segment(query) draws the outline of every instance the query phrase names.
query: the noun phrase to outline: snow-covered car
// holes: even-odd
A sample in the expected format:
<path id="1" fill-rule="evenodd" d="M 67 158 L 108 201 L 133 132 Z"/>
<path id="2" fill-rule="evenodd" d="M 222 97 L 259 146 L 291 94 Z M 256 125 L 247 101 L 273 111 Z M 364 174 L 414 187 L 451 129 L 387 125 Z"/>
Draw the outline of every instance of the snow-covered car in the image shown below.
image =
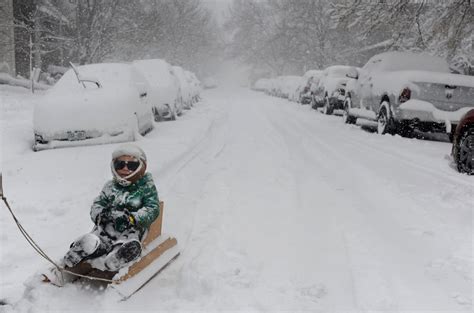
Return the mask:
<path id="1" fill-rule="evenodd" d="M 295 93 L 297 88 L 301 82 L 302 77 L 298 76 L 295 76 L 287 75 L 285 76 L 279 76 L 275 78 L 272 85 L 272 89 L 271 94 L 275 96 L 288 99 L 289 97 Z"/>
<path id="2" fill-rule="evenodd" d="M 411 136 L 415 129 L 422 131 L 452 133 L 463 115 L 474 107 L 474 77 L 451 73 L 448 64 L 444 59 L 428 55 L 403 52 L 387 52 L 373 56 L 361 69 L 353 68 L 349 76 L 357 80 L 352 84 L 348 84 L 348 91 L 344 106 L 344 122 L 353 123 L 358 118 L 362 118 L 377 121 L 379 133 L 399 133 L 406 136 Z"/>
<path id="3" fill-rule="evenodd" d="M 185 71 L 182 67 L 178 66 L 172 66 L 172 69 L 173 73 L 177 78 L 179 83 L 180 89 L 180 94 L 179 98 L 182 104 L 184 109 L 188 109 L 188 110 L 192 107 L 193 103 L 193 87 L 188 80 L 186 76 Z"/>
<path id="4" fill-rule="evenodd" d="M 334 65 L 326 68 L 323 72 L 318 85 L 316 89 L 313 93 L 312 107 L 314 108 L 323 107 L 323 114 L 332 114 L 336 108 L 338 110 L 342 110 L 345 98 L 345 91 L 347 82 L 350 78 L 346 75 L 351 71 L 352 67 L 343 65 Z"/>
<path id="5" fill-rule="evenodd" d="M 265 92 L 267 95 L 276 96 L 277 96 L 278 85 L 278 78 L 275 77 L 273 78 L 268 79 L 268 83 L 267 88 Z"/>
<path id="6" fill-rule="evenodd" d="M 153 121 L 150 106 L 147 99 L 147 86 L 145 78 L 129 64 L 105 63 L 101 64 L 92 64 L 75 67 L 67 71 L 55 85 L 34 105 L 33 124 L 35 138 L 33 147 L 35 151 L 51 148 L 67 146 L 122 142 L 135 140 L 135 133 L 145 134 L 153 128 Z"/>
<path id="7" fill-rule="evenodd" d="M 206 89 L 210 89 L 217 88 L 218 84 L 216 79 L 213 77 L 208 77 L 203 80 L 203 88 Z"/>
<path id="8" fill-rule="evenodd" d="M 180 86 L 178 78 L 174 74 L 171 65 L 164 60 L 160 59 L 150 59 L 146 60 L 137 60 L 132 62 L 132 66 L 142 73 L 146 80 L 149 86 L 148 88 L 149 92 L 148 95 L 155 121 L 166 120 L 175 120 L 182 112 L 183 107 L 180 98 Z"/>
<path id="9" fill-rule="evenodd" d="M 184 72 L 188 83 L 190 87 L 191 92 L 192 104 L 193 104 L 197 103 L 200 99 L 201 87 L 201 83 L 194 73 L 190 71 L 185 70 Z"/>
<path id="10" fill-rule="evenodd" d="M 299 76 L 285 76 L 283 83 L 283 88 L 282 86 L 283 93 L 286 98 L 291 101 L 296 102 L 299 100 L 299 93 L 298 89 L 300 85 L 301 85 L 303 81 L 303 77 Z"/>
<path id="11" fill-rule="evenodd" d="M 458 124 L 454 133 L 453 143 L 452 150 L 452 155 L 459 171 L 465 173 L 469 174 L 474 175 L 474 109 L 472 109 L 463 116 Z"/>
<path id="12" fill-rule="evenodd" d="M 316 90 L 323 72 L 324 71 L 318 70 L 309 70 L 303 75 L 303 79 L 301 83 L 297 88 L 298 102 L 302 104 L 311 104 L 313 96 Z"/>
<path id="13" fill-rule="evenodd" d="M 253 90 L 258 91 L 262 91 L 264 92 L 269 89 L 270 81 L 269 79 L 265 78 L 261 78 L 256 81 L 253 86 Z"/>

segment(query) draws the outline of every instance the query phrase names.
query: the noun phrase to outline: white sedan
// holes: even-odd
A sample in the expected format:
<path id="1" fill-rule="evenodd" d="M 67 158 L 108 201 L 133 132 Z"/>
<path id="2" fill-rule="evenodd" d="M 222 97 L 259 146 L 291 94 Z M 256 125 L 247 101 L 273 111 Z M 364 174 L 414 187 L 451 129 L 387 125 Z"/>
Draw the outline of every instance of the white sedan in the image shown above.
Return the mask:
<path id="1" fill-rule="evenodd" d="M 160 59 L 149 59 L 147 60 L 137 60 L 132 63 L 133 67 L 143 74 L 147 82 L 149 93 L 148 97 L 156 121 L 165 120 L 175 120 L 177 116 L 182 115 L 182 104 L 179 80 L 174 73 L 171 65 L 164 60 Z"/>
<path id="2" fill-rule="evenodd" d="M 146 82 L 143 76 L 128 64 L 108 63 L 93 64 L 74 67 L 66 72 L 63 76 L 35 105 L 33 118 L 35 142 L 33 147 L 35 151 L 57 147 L 98 144 L 133 141 L 138 133 L 143 135 L 153 129 L 153 122 L 150 105 L 147 100 Z"/>

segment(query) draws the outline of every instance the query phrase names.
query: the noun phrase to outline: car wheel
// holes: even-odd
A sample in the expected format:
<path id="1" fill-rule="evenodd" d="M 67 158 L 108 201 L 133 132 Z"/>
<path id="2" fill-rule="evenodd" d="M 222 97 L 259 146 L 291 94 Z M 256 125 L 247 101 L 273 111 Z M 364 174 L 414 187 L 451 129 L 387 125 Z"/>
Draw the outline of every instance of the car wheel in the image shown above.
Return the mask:
<path id="1" fill-rule="evenodd" d="M 344 102 L 344 108 L 342 118 L 344 123 L 347 124 L 355 124 L 356 120 L 356 119 L 354 116 L 350 115 L 349 109 L 351 108 L 351 100 L 350 98 L 346 98 Z"/>
<path id="2" fill-rule="evenodd" d="M 323 109 L 323 113 L 327 115 L 331 115 L 333 113 L 333 109 L 330 103 L 329 98 L 327 95 L 325 98 L 325 101 Z"/>
<path id="3" fill-rule="evenodd" d="M 458 150 L 458 154 L 456 159 L 457 161 L 457 167 L 460 172 L 465 173 L 472 175 L 474 174 L 474 127 L 471 126 L 470 128 L 466 129 L 460 137 Z"/>
<path id="4" fill-rule="evenodd" d="M 393 134 L 394 124 L 393 120 L 388 114 L 386 105 L 385 107 L 383 104 L 378 115 L 377 122 L 377 132 L 380 134 L 387 134 L 385 133 Z"/>
<path id="5" fill-rule="evenodd" d="M 182 111 L 179 107 L 177 103 L 175 103 L 175 111 L 177 116 L 181 116 L 182 115 Z"/>
<path id="6" fill-rule="evenodd" d="M 158 112 L 158 110 L 154 107 L 153 106 L 152 111 L 154 118 L 155 122 L 157 122 L 161 121 L 161 117 Z"/>

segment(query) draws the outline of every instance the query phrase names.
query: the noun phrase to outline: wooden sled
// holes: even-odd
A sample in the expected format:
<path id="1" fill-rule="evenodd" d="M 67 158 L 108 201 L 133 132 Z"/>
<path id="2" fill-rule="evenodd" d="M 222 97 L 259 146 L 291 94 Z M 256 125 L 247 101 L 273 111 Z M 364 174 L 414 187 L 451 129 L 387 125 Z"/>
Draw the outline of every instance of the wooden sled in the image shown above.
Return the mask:
<path id="1" fill-rule="evenodd" d="M 152 224 L 142 240 L 142 257 L 136 262 L 129 266 L 128 271 L 121 270 L 117 272 L 104 271 L 94 268 L 86 261 L 81 262 L 73 272 L 85 276 L 80 276 L 80 281 L 85 279 L 102 284 L 106 284 L 108 288 L 115 290 L 121 297 L 122 300 L 126 300 L 145 285 L 160 272 L 171 262 L 179 256 L 180 252 L 178 247 L 176 238 L 170 236 L 162 233 L 162 225 L 164 202 L 159 202 L 160 212 L 158 217 Z M 71 274 L 67 274 L 69 281 L 73 281 L 78 278 Z M 43 281 L 50 281 L 45 274 L 46 280 Z"/>
<path id="2" fill-rule="evenodd" d="M 160 213 L 157 219 L 153 222 L 143 240 L 142 243 L 143 250 L 141 259 L 129 267 L 128 271 L 122 275 L 119 271 L 113 278 L 113 283 L 108 285 L 121 295 L 123 300 L 128 298 L 139 290 L 164 269 L 167 265 L 178 257 L 180 253 L 176 238 L 170 236 L 162 233 L 162 224 L 164 203 L 160 200 Z"/>

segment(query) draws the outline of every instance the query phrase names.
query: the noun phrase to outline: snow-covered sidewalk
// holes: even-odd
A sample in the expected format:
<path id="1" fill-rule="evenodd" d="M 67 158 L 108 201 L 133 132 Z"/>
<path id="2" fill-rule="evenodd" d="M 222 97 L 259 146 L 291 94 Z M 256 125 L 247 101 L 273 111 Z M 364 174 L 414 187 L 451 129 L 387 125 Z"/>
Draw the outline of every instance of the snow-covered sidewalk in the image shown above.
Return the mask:
<path id="1" fill-rule="evenodd" d="M 203 101 L 176 122 L 154 124 L 156 129 L 138 142 L 148 154 L 150 172 L 154 175 L 161 199 L 165 201 L 164 229 L 177 237 L 183 250 L 181 257 L 127 302 L 118 303 L 112 294 L 68 286 L 62 289 L 32 284 L 25 290 L 23 283 L 31 274 L 47 265 L 27 244 L 15 228 L 6 210 L 1 210 L 0 296 L 14 305 L 0 306 L 5 312 L 84 311 L 273 311 L 298 311 L 345 312 L 349 311 L 432 312 L 472 311 L 473 225 L 474 191 L 472 177 L 460 175 L 451 167 L 449 158 L 450 144 L 374 134 L 343 124 L 339 117 L 322 115 L 308 107 L 243 89 L 217 89 L 204 92 Z M 89 210 L 90 203 L 110 176 L 109 169 L 110 154 L 115 145 L 94 146 L 31 152 L 31 95 L 1 90 L 5 102 L 2 107 L 3 167 L 5 193 L 26 229 L 50 255 L 59 259 L 74 238 L 90 229 Z"/>

